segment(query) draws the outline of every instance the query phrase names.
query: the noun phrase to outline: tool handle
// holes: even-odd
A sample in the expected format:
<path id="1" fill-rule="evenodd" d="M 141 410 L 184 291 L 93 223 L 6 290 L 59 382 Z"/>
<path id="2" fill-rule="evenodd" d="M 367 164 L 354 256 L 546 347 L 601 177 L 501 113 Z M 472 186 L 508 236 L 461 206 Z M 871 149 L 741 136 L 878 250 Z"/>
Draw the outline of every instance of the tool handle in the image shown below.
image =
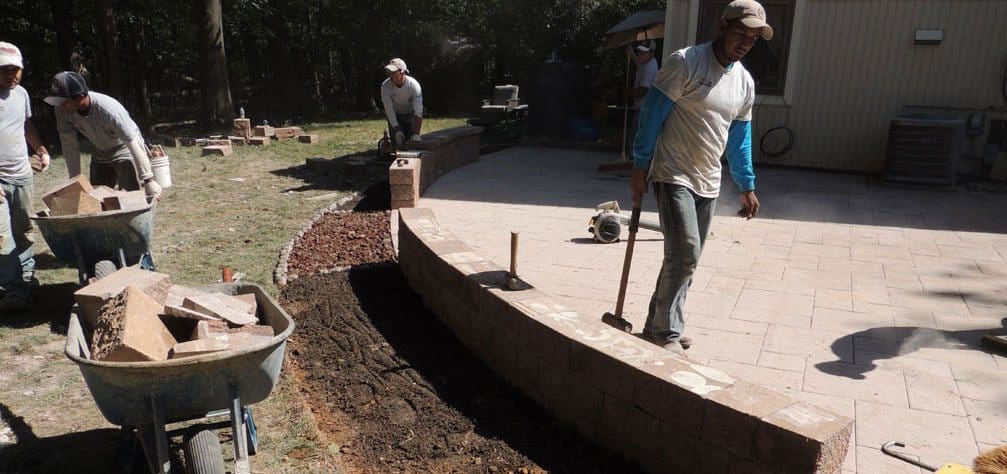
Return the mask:
<path id="1" fill-rule="evenodd" d="M 511 232 L 511 247 L 510 270 L 510 276 L 515 277 L 517 276 L 516 267 L 516 257 L 518 250 L 518 246 L 519 232 Z"/>
<path id="2" fill-rule="evenodd" d="M 616 318 L 621 318 L 625 301 L 625 297 L 631 265 L 633 252 L 635 244 L 636 233 L 638 232 L 641 209 L 639 205 L 634 205 L 631 217 L 629 229 L 629 233 L 621 278 L 615 313 Z"/>

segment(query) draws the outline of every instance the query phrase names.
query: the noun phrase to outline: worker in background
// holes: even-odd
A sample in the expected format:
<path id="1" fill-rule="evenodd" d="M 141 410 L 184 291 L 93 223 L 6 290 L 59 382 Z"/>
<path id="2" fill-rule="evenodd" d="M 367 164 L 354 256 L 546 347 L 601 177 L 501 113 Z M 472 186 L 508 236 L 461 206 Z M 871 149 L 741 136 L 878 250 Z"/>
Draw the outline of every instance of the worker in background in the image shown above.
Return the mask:
<path id="1" fill-rule="evenodd" d="M 643 332 L 645 339 L 680 354 L 692 341 L 683 335 L 685 302 L 710 226 L 720 191 L 721 157 L 726 152 L 732 177 L 741 192 L 741 216 L 751 220 L 761 207 L 756 195 L 751 153 L 751 124 L 755 90 L 753 78 L 740 61 L 760 38 L 769 41 L 773 35 L 762 6 L 754 0 L 735 0 L 727 5 L 720 20 L 718 36 L 714 41 L 678 50 L 669 56 L 644 101 L 640 114 L 640 126 L 634 142 L 634 169 L 631 186 L 633 202 L 639 206 L 648 182 L 653 183 L 664 240 L 664 256 Z"/>
<path id="2" fill-rule="evenodd" d="M 419 142 L 422 122 L 423 106 L 422 90 L 419 82 L 411 76 L 405 62 L 399 58 L 394 58 L 384 68 L 388 77 L 380 86 L 382 103 L 389 126 L 390 136 L 398 146 L 403 145 L 408 137 L 410 141 Z"/>
<path id="3" fill-rule="evenodd" d="M 48 168 L 50 157 L 30 119 L 32 115 L 28 92 L 20 85 L 24 66 L 21 52 L 15 45 L 0 41 L 0 285 L 4 292 L 0 304 L 0 317 L 28 308 L 30 301 L 30 293 L 33 282 L 34 258 L 33 242 L 27 237 L 32 228 L 29 216 L 32 211 L 33 172 L 40 172 Z M 33 153 L 29 157 L 29 146 Z"/>
<path id="4" fill-rule="evenodd" d="M 160 197 L 162 189 L 154 179 L 147 148 L 139 128 L 122 105 L 116 99 L 88 89 L 85 79 L 75 72 L 66 71 L 56 74 L 52 80 L 49 95 L 44 101 L 55 108 L 57 127 L 70 178 L 81 174 L 80 149 L 77 133 L 79 132 L 93 143 L 95 149 L 90 162 L 90 182 L 94 185 L 103 185 L 129 191 L 143 189 L 149 197 L 156 199 Z"/>
<path id="5" fill-rule="evenodd" d="M 659 68 L 655 57 L 656 43 L 653 39 L 631 43 L 627 48 L 627 53 L 636 67 L 633 83 L 628 93 L 632 102 L 629 112 L 630 121 L 625 138 L 627 142 L 625 149 L 632 149 L 632 144 L 639 123 L 638 116 L 645 97 L 658 74 Z"/>

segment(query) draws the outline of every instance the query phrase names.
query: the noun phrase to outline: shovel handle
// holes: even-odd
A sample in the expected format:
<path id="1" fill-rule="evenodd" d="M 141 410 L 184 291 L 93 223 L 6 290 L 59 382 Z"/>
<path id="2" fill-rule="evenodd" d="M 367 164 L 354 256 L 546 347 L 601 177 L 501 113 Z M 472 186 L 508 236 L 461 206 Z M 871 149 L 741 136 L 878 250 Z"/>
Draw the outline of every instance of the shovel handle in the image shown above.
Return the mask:
<path id="1" fill-rule="evenodd" d="M 510 242 L 511 246 L 510 271 L 510 276 L 515 277 L 517 276 L 516 267 L 516 262 L 517 258 L 519 233 L 511 231 L 511 238 Z"/>

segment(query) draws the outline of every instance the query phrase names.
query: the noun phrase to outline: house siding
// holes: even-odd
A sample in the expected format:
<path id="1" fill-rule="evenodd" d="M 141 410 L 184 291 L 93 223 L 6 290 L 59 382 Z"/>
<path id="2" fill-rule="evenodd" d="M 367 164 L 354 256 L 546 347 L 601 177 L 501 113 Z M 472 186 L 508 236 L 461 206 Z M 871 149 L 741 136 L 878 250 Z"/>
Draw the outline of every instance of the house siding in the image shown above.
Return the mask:
<path id="1" fill-rule="evenodd" d="M 786 156 L 775 158 L 756 156 L 758 162 L 818 168 L 875 172 L 883 169 L 889 120 L 906 106 L 915 105 L 983 110 L 998 108 L 992 115 L 1002 115 L 1005 103 L 1000 91 L 1007 59 L 1007 0 L 806 0 L 800 2 L 794 30 L 800 35 L 798 51 L 790 63 L 793 73 L 789 76 L 786 95 L 790 108 L 789 127 L 796 134 L 793 148 Z M 689 24 L 697 20 L 687 17 L 697 0 L 669 0 L 666 52 L 691 44 Z M 786 109 L 778 100 L 766 99 L 755 111 L 755 130 L 764 132 L 786 121 Z M 915 28 L 942 28 L 946 37 L 940 46 L 912 45 Z"/>

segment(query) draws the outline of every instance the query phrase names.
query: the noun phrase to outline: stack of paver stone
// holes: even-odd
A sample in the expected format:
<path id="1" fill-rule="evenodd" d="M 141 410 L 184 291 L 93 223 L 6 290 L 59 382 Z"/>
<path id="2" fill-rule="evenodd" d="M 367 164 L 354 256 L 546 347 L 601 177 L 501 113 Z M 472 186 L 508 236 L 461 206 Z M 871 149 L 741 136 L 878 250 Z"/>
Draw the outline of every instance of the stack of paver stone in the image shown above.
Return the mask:
<path id="1" fill-rule="evenodd" d="M 273 127 L 267 124 L 252 127 L 250 119 L 240 118 L 234 120 L 232 134 L 227 136 L 221 135 L 212 135 L 207 138 L 192 139 L 188 138 L 172 138 L 164 140 L 164 144 L 168 146 L 201 146 L 203 156 L 215 155 L 220 156 L 230 156 L 233 152 L 233 146 L 268 146 L 273 139 L 280 141 L 297 139 L 300 143 L 315 144 L 319 143 L 319 138 L 317 134 L 307 134 L 299 127 Z"/>
<path id="2" fill-rule="evenodd" d="M 131 362 L 165 360 L 240 349 L 271 340 L 275 332 L 271 326 L 258 324 L 258 309 L 254 294 L 232 296 L 221 293 L 209 293 L 187 287 L 171 284 L 170 275 L 143 270 L 135 267 L 126 267 L 79 290 L 74 295 L 84 327 L 91 331 L 91 359 L 104 361 Z"/>
<path id="3" fill-rule="evenodd" d="M 132 210 L 146 208 L 149 204 L 145 192 L 141 190 L 135 191 L 120 191 L 104 186 L 93 186 L 83 175 L 78 175 L 45 195 L 43 201 L 49 209 L 49 216 L 62 216 L 84 214 L 92 214 L 107 211 Z"/>

